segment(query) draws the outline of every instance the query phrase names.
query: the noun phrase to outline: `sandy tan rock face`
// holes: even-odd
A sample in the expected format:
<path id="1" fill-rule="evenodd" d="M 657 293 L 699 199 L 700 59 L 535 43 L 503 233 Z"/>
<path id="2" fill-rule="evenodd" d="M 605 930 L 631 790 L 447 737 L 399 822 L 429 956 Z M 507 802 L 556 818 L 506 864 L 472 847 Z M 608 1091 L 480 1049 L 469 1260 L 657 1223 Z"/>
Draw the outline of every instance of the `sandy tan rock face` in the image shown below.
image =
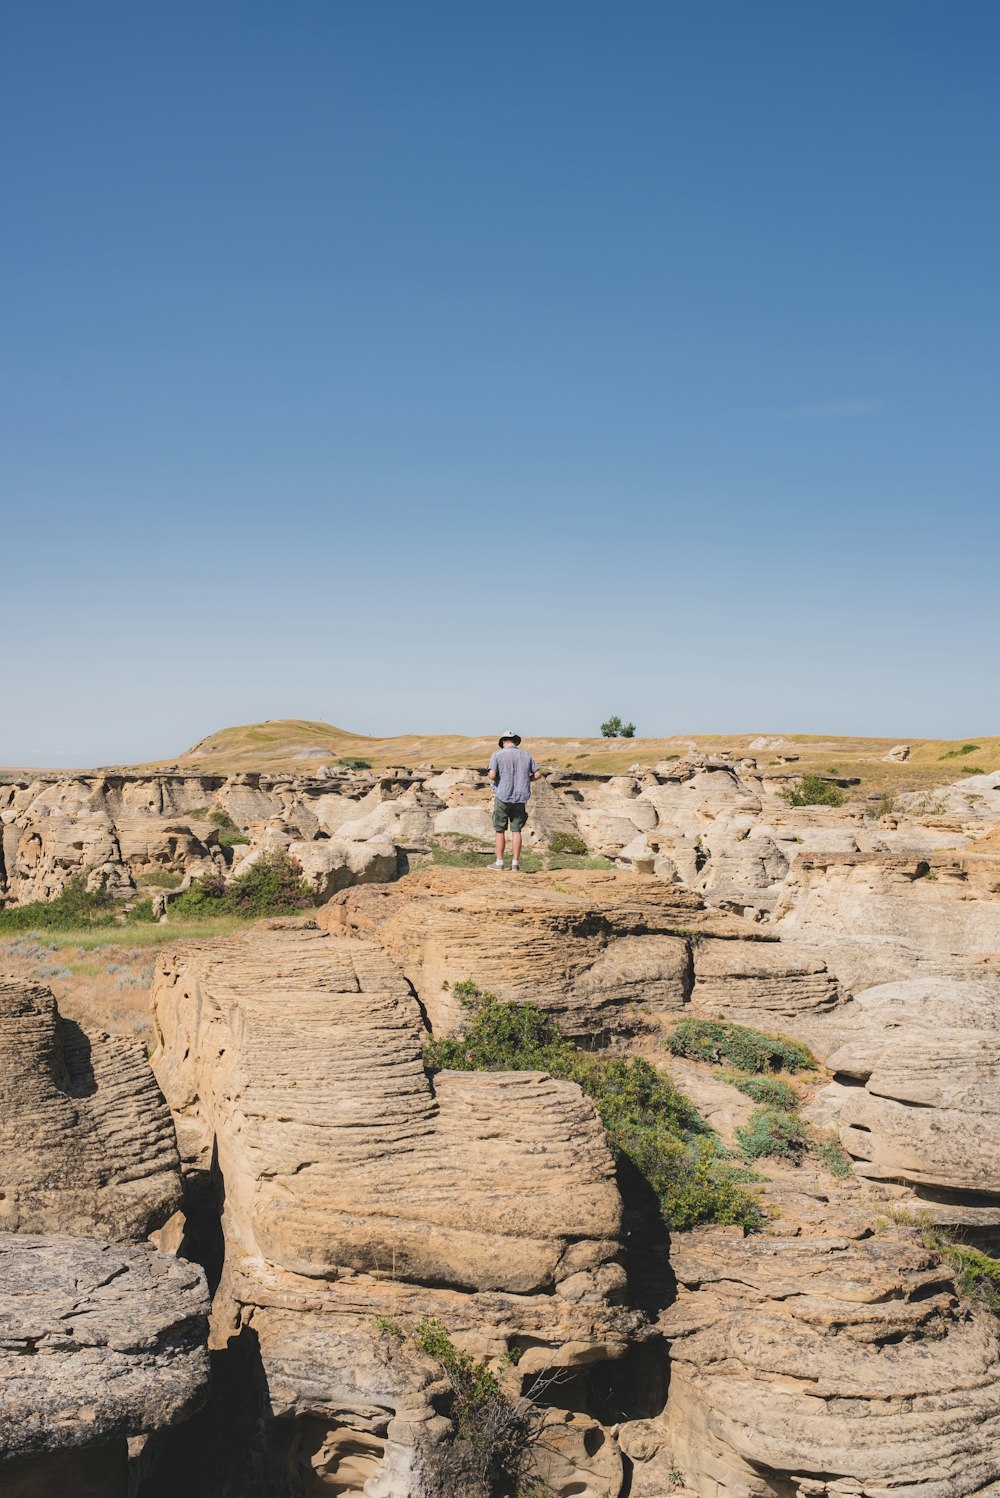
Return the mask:
<path id="1" fill-rule="evenodd" d="M 142 1044 L 119 1037 L 88 1036 L 76 1025 L 61 1019 L 48 989 L 0 981 L 0 1228 L 9 1232 L 65 1232 L 116 1239 L 140 1239 L 162 1224 L 180 1203 L 179 1163 L 172 1120 L 148 1064 Z"/>
<path id="2" fill-rule="evenodd" d="M 159 1042 L 153 1065 L 176 1114 L 187 1157 L 204 1162 L 212 1148 L 225 1193 L 226 1266 L 212 1317 L 217 1341 L 251 1327 L 277 1422 L 320 1421 L 313 1455 L 333 1483 L 347 1448 L 375 1485 L 369 1491 L 398 1498 L 432 1493 L 427 1456 L 441 1436 L 428 1393 L 434 1367 L 376 1327 L 376 1313 L 411 1327 L 426 1314 L 444 1319 L 458 1343 L 479 1355 L 498 1355 L 510 1345 L 527 1346 L 521 1367 L 575 1366 L 621 1355 L 641 1319 L 622 1307 L 626 1280 L 618 1259 L 621 1209 L 610 1156 L 595 1112 L 576 1087 L 535 1073 L 426 1075 L 419 1055 L 424 1029 L 420 1008 L 394 962 L 372 944 L 292 923 L 164 954 L 153 990 Z"/>
<path id="3" fill-rule="evenodd" d="M 724 913 L 707 911 L 694 893 L 658 878 L 624 873 L 558 873 L 520 881 L 485 873 L 436 869 L 413 875 L 400 884 L 346 892 L 319 914 L 323 925 L 376 941 L 401 964 L 436 1029 L 451 1031 L 461 1027 L 465 1012 L 453 993 L 454 984 L 468 979 L 505 999 L 533 1002 L 553 1014 L 570 1035 L 591 1038 L 626 1036 L 671 1020 L 687 1010 L 749 1021 L 826 1013 L 842 1001 L 841 989 L 823 961 L 795 942 L 767 941 L 759 927 Z"/>
<path id="4" fill-rule="evenodd" d="M 870 1180 L 908 1184 L 936 1220 L 986 1231 L 995 1248 L 1000 1228 L 1000 983 L 996 979 L 970 983 L 951 979 L 913 979 L 864 991 L 838 1017 L 824 1059 L 836 1078 L 818 1097 L 814 1111 L 828 1124 L 839 1128 L 842 1144 L 855 1159 L 857 1172 Z"/>
<path id="5" fill-rule="evenodd" d="M 802 936 L 831 959 L 846 982 L 855 990 L 920 974 L 931 976 L 970 975 L 974 963 L 993 962 L 1000 950 L 1000 857 L 965 853 L 959 855 L 931 854 L 924 858 L 856 855 L 805 854 L 797 860 L 775 911 L 776 930 Z"/>
<path id="6" fill-rule="evenodd" d="M 0 1490 L 36 1498 L 55 1498 L 56 1494 L 124 1492 L 125 1438 L 185 1420 L 206 1399 L 208 1384 L 208 1356 L 205 1343 L 208 1296 L 203 1273 L 197 1266 L 162 1255 L 145 1246 L 115 1245 L 83 1238 L 0 1233 Z"/>
<path id="7" fill-rule="evenodd" d="M 670 1257 L 680 1286 L 677 1301 L 664 1318 L 671 1341 L 671 1386 L 663 1430 L 689 1485 L 704 1498 L 726 1493 L 765 1495 L 907 1492 L 940 1498 L 992 1491 L 1000 1478 L 1000 1347 L 996 1317 L 957 1301 L 948 1271 L 924 1248 L 887 1237 L 867 1237 L 863 1222 L 844 1221 L 841 1235 L 806 1228 L 797 1235 L 742 1238 L 729 1229 L 709 1229 L 674 1238 Z"/>

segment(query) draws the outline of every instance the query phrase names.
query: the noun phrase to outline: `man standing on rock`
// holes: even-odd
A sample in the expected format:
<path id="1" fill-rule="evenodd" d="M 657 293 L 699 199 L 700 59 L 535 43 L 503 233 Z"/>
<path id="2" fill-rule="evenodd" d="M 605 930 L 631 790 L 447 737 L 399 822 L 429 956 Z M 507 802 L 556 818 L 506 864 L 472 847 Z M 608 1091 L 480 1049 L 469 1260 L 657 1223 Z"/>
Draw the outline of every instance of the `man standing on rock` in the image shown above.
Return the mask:
<path id="1" fill-rule="evenodd" d="M 496 861 L 491 867 L 503 871 L 506 840 L 506 830 L 509 822 L 512 834 L 512 871 L 519 871 L 523 829 L 527 819 L 527 802 L 531 793 L 531 781 L 541 779 L 541 773 L 531 755 L 520 749 L 521 737 L 514 733 L 505 733 L 498 741 L 498 750 L 491 756 L 488 772 L 495 798 L 492 820 L 496 835 Z"/>

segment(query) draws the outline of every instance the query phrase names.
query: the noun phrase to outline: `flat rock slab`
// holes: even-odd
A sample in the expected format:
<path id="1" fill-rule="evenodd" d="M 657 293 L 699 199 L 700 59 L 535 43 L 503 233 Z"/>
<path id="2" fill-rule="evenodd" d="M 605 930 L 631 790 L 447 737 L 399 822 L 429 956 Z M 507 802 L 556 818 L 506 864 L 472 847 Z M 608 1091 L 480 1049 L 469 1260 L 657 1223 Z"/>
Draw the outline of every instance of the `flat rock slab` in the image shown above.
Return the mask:
<path id="1" fill-rule="evenodd" d="M 198 1408 L 208 1393 L 206 1333 L 209 1304 L 204 1276 L 199 1267 L 139 1245 L 110 1244 L 76 1237 L 0 1234 L 0 1459 L 69 1448 L 96 1446 L 177 1423 Z"/>

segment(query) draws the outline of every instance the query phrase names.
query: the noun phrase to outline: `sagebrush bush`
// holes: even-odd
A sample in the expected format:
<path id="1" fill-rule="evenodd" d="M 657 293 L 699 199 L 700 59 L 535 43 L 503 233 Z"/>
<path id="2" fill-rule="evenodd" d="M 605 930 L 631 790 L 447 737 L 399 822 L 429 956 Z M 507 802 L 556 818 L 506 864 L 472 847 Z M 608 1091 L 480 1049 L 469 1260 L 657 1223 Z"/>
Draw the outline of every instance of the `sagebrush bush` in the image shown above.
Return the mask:
<path id="1" fill-rule="evenodd" d="M 840 788 L 815 774 L 805 774 L 797 785 L 784 787 L 776 793 L 791 806 L 798 807 L 820 805 L 841 806 L 846 798 Z"/>
<path id="2" fill-rule="evenodd" d="M 115 902 L 103 883 L 96 891 L 87 891 L 84 876 L 80 875 L 68 881 L 62 893 L 52 901 L 37 901 L 24 905 L 0 910 L 0 933 L 110 925 L 115 924 Z"/>
<path id="3" fill-rule="evenodd" d="M 302 875 L 301 865 L 284 851 L 263 854 L 243 873 L 228 883 L 218 875 L 207 875 L 193 881 L 190 888 L 169 904 L 168 913 L 169 918 L 230 914 L 253 919 L 294 913 L 315 904 L 312 890 Z"/>
<path id="4" fill-rule="evenodd" d="M 221 807 L 215 807 L 209 814 L 209 819 L 218 829 L 218 842 L 221 847 L 227 848 L 250 843 L 250 836 L 234 820 L 228 811 Z"/>
<path id="5" fill-rule="evenodd" d="M 468 1444 L 475 1456 L 474 1464 L 482 1480 L 489 1484 L 517 1485 L 524 1472 L 534 1435 L 534 1426 L 530 1402 L 523 1398 L 511 1396 L 505 1389 L 501 1378 L 486 1363 L 457 1348 L 443 1323 L 436 1318 L 425 1317 L 413 1331 L 413 1342 L 419 1350 L 436 1361 L 451 1385 L 453 1398 L 451 1414 L 457 1437 Z M 501 1371 L 516 1364 L 516 1356 L 508 1352 L 500 1361 Z"/>
<path id="6" fill-rule="evenodd" d="M 852 1169 L 851 1160 L 834 1138 L 814 1138 L 810 1144 L 817 1161 L 838 1178 L 845 1178 L 851 1175 Z"/>
<path id="7" fill-rule="evenodd" d="M 589 850 L 586 843 L 577 835 L 563 831 L 555 831 L 550 838 L 549 852 L 556 854 L 568 854 L 580 856 L 587 856 Z"/>
<path id="8" fill-rule="evenodd" d="M 755 1195 L 747 1189 L 747 1174 L 735 1166 L 715 1134 L 674 1084 L 642 1058 L 606 1057 L 578 1050 L 549 1015 L 533 1005 L 503 1002 L 470 983 L 456 984 L 454 991 L 472 1013 L 463 1036 L 429 1040 L 423 1052 L 428 1067 L 467 1070 L 539 1070 L 576 1082 L 595 1104 L 616 1159 L 631 1161 L 657 1194 L 665 1224 L 676 1231 L 712 1221 L 759 1228 L 765 1219 Z"/>
<path id="9" fill-rule="evenodd" d="M 769 1156 L 781 1156 L 799 1161 L 806 1150 L 807 1141 L 802 1123 L 797 1114 L 788 1112 L 769 1106 L 762 1106 L 754 1110 L 745 1127 L 736 1127 L 733 1132 L 741 1151 L 747 1159 L 753 1160 Z"/>
<path id="10" fill-rule="evenodd" d="M 956 1284 L 961 1293 L 981 1301 L 995 1312 L 1000 1312 L 1000 1261 L 966 1245 L 942 1240 L 938 1245 L 943 1256 L 956 1271 Z"/>
<path id="11" fill-rule="evenodd" d="M 685 1018 L 678 1022 L 666 1043 L 673 1054 L 719 1064 L 727 1062 L 741 1072 L 756 1073 L 816 1068 L 816 1062 L 808 1048 L 788 1038 L 721 1020 Z"/>
<path id="12" fill-rule="evenodd" d="M 790 1113 L 797 1108 L 799 1100 L 798 1095 L 793 1087 L 781 1078 L 768 1075 L 744 1075 L 729 1073 L 723 1079 L 752 1100 Z"/>

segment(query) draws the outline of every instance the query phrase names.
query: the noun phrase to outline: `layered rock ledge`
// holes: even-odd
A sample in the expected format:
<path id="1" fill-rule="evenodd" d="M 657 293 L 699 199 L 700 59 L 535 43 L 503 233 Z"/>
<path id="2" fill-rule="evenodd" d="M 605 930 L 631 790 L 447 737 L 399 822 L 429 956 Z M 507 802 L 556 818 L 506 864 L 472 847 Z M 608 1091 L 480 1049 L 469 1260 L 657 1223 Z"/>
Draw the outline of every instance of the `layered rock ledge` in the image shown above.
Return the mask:
<path id="1" fill-rule="evenodd" d="M 524 880 L 441 868 L 417 873 L 398 885 L 362 887 L 340 893 L 318 916 L 323 925 L 375 942 L 399 962 L 436 1029 L 454 1030 L 462 1023 L 463 1009 L 453 990 L 456 982 L 468 979 L 506 999 L 534 1002 L 554 1015 L 570 1035 L 589 1040 L 628 1035 L 691 1008 L 696 1011 L 739 1017 L 824 1013 L 841 1001 L 840 985 L 822 962 L 793 940 L 778 942 L 753 923 L 724 912 L 706 909 L 699 896 L 677 884 L 653 876 L 620 872 L 560 872 Z"/>
<path id="2" fill-rule="evenodd" d="M 950 1498 L 995 1491 L 1000 1478 L 1000 1340 L 996 1316 L 956 1298 L 950 1270 L 923 1246 L 873 1235 L 862 1220 L 845 1218 L 825 1231 L 806 1226 L 791 1238 L 781 1233 L 746 1240 L 729 1229 L 708 1229 L 673 1239 L 671 1259 L 679 1284 L 678 1298 L 664 1320 L 671 1343 L 671 1382 L 663 1435 L 700 1498 L 732 1494 L 759 1495 L 926 1494 L 928 1498 Z"/>

